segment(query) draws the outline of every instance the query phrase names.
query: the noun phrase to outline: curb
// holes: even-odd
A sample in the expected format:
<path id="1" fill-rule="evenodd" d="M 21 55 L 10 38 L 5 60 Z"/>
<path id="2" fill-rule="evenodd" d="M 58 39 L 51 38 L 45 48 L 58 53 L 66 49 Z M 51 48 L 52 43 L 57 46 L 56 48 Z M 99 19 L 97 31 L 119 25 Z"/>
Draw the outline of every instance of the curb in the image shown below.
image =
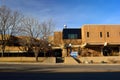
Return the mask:
<path id="1" fill-rule="evenodd" d="M 37 65 L 35 64 L 40 65 L 73 65 L 73 66 L 77 65 L 81 66 L 79 65 L 83 66 L 81 65 L 87 65 L 85 66 L 89 65 L 87 66 L 98 65 L 111 65 L 109 66 L 114 65 L 120 65 L 120 64 L 108 64 L 102 63 L 104 64 L 100 63 L 102 64 L 97 63 L 99 64 L 80 64 L 82 63 L 78 64 L 71 64 L 59 63 L 46 63 L 34 62 L 0 62 L 0 64 L 26 64 Z"/>

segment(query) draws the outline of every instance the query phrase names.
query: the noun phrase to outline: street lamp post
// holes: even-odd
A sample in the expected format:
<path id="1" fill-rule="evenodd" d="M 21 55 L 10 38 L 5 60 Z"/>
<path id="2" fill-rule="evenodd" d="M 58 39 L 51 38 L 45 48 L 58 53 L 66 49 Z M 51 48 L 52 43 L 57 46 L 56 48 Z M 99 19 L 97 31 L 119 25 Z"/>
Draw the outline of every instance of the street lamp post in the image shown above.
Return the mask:
<path id="1" fill-rule="evenodd" d="M 67 50 L 67 56 L 69 56 L 69 55 L 72 51 L 72 46 L 71 48 L 72 44 L 70 44 L 72 43 L 68 44 L 65 45 Z"/>
<path id="2" fill-rule="evenodd" d="M 48 46 L 49 50 L 48 53 L 50 57 L 51 55 L 51 44 L 49 42 Z"/>
<path id="3" fill-rule="evenodd" d="M 70 54 L 72 51 L 72 46 L 71 48 L 72 44 L 71 43 L 69 44 Z"/>

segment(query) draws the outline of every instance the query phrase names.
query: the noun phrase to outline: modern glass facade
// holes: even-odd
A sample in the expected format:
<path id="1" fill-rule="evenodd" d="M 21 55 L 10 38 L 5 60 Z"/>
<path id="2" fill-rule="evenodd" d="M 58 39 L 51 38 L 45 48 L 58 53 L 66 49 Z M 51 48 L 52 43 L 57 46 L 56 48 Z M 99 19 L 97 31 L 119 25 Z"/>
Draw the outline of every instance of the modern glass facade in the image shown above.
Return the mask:
<path id="1" fill-rule="evenodd" d="M 63 36 L 63 39 L 81 39 L 81 29 L 80 28 L 76 29 L 77 28 L 73 29 L 75 28 L 66 28 L 64 29 L 63 30 L 63 34 L 62 32 Z"/>

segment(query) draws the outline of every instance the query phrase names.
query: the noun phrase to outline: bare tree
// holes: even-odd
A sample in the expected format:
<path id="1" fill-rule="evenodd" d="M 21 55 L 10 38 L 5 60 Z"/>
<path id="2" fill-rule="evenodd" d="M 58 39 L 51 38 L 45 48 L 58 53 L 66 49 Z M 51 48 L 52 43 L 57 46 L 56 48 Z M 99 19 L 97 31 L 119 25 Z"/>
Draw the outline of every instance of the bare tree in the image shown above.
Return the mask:
<path id="1" fill-rule="evenodd" d="M 51 46 L 48 46 L 52 44 L 51 43 L 49 40 L 49 36 L 53 35 L 55 29 L 55 25 L 53 21 L 51 20 L 53 19 L 50 19 L 41 23 L 41 39 L 43 40 L 41 44 L 43 44 L 43 45 L 39 47 L 44 50 L 43 51 L 43 52 L 45 56 L 45 53 L 51 49 Z"/>
<path id="2" fill-rule="evenodd" d="M 53 33 L 55 29 L 55 25 L 52 20 L 52 19 L 47 20 L 49 21 L 45 21 L 41 23 L 41 37 L 47 40 L 48 40 L 48 37 L 53 34 Z"/>
<path id="3" fill-rule="evenodd" d="M 38 61 L 38 52 L 39 54 L 38 48 L 39 40 L 38 39 L 41 33 L 40 29 L 41 31 L 41 27 L 38 21 L 39 20 L 34 19 L 36 18 L 29 17 L 25 17 L 22 21 L 22 30 L 21 28 L 22 32 L 22 35 L 26 36 L 26 39 L 25 37 L 23 41 L 25 41 L 21 43 L 23 43 L 22 46 L 27 47 L 27 53 L 29 53 L 29 54 L 34 52 L 35 53 L 36 61 Z"/>
<path id="4" fill-rule="evenodd" d="M 53 28 L 54 26 L 52 21 L 45 22 L 45 21 L 41 23 L 37 20 L 33 18 L 27 18 L 29 17 L 23 19 L 23 26 L 22 31 L 23 35 L 27 36 L 25 46 L 24 44 L 25 48 L 27 45 L 27 52 L 29 53 L 34 52 L 36 60 L 37 62 L 38 60 L 38 55 L 40 52 L 44 52 L 44 53 L 48 51 L 49 45 L 48 47 L 49 44 L 48 39 L 49 35 L 51 35 L 53 31 Z"/>
<path id="5" fill-rule="evenodd" d="M 18 31 L 17 32 L 18 28 L 18 27 L 20 24 L 19 25 L 21 18 L 20 14 L 16 11 L 12 11 L 12 10 L 5 6 L 1 6 L 0 9 L 0 39 L 1 37 L 0 44 L 1 42 L 0 46 L 1 45 L 0 47 L 2 54 L 1 56 L 4 56 L 5 47 L 6 47 L 9 40 L 11 36 L 17 33 Z"/>

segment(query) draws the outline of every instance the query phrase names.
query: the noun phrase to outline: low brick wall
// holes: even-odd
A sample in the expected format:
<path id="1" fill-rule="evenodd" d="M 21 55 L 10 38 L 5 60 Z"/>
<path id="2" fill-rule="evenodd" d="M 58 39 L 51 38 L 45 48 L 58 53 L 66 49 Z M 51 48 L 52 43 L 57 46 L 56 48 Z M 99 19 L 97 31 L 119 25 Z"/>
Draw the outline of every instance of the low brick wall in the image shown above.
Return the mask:
<path id="1" fill-rule="evenodd" d="M 79 57 L 79 60 L 83 63 L 88 62 L 89 64 L 92 60 L 93 63 L 103 63 L 101 62 L 105 63 L 103 62 L 108 63 L 120 63 L 120 56 L 111 56 L 107 57 L 109 56 L 106 57 L 102 56 L 104 57 Z M 0 62 L 36 62 L 36 61 L 35 57 L 0 57 Z M 38 58 L 39 62 L 40 63 L 56 63 L 56 57 L 40 57 Z M 64 64 L 78 64 L 78 62 L 71 57 L 65 57 L 64 60 Z"/>
<path id="2" fill-rule="evenodd" d="M 0 57 L 0 62 L 36 62 L 36 61 L 35 57 Z M 56 63 L 56 58 L 54 57 L 39 57 L 38 59 L 40 63 Z"/>
<path id="3" fill-rule="evenodd" d="M 80 57 L 76 59 L 79 59 L 81 63 L 120 63 L 120 56 L 105 56 L 107 57 L 104 56 L 102 57 Z M 76 60 L 71 57 L 65 57 L 65 59 L 64 63 L 67 64 L 79 64 Z"/>
<path id="4" fill-rule="evenodd" d="M 79 60 L 83 63 L 87 62 L 90 63 L 88 62 L 99 63 L 119 63 L 120 61 L 120 56 L 105 56 L 107 57 L 104 56 L 102 57 L 80 57 Z"/>

